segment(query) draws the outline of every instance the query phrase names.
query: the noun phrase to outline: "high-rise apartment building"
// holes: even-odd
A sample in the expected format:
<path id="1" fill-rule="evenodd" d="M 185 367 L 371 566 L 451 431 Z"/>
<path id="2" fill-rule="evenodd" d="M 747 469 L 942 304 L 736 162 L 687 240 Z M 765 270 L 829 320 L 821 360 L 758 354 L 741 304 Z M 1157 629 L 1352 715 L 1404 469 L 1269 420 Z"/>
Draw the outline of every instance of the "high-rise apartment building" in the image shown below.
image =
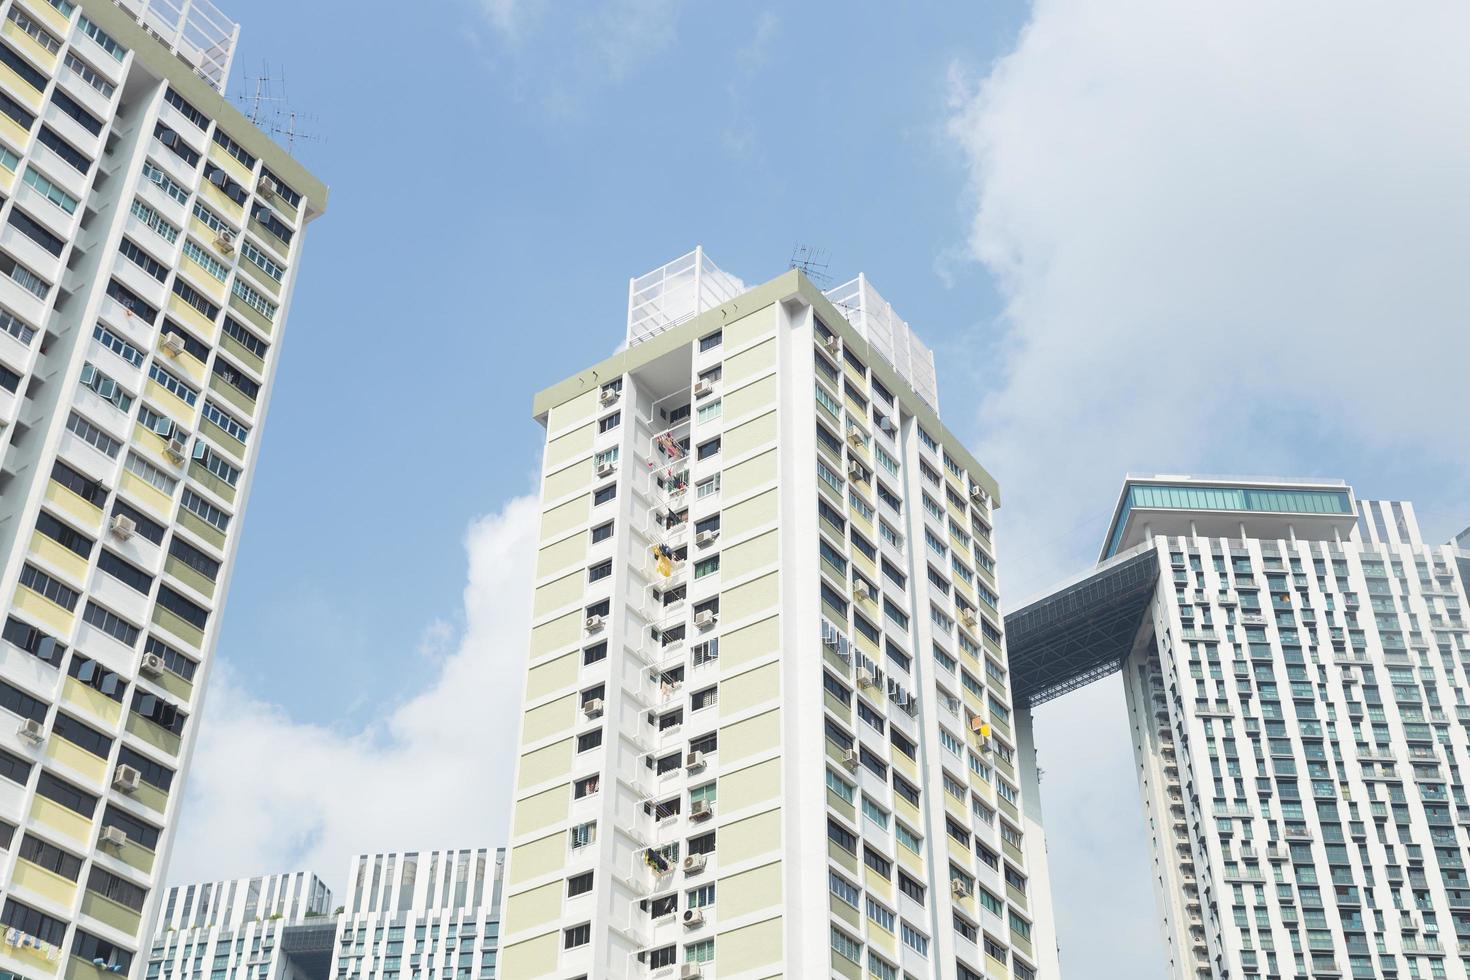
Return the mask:
<path id="1" fill-rule="evenodd" d="M 354 859 L 349 879 L 351 894 L 341 918 L 330 976 L 336 980 L 492 980 L 496 977 L 500 904 L 506 851 L 479 849 L 361 855 Z"/>
<path id="2" fill-rule="evenodd" d="M 862 277 L 824 294 L 796 270 L 749 289 L 697 251 L 630 283 L 626 349 L 536 396 L 533 413 L 546 428 L 541 528 L 502 933 L 501 970 L 518 978 L 725 977 L 1028 978 L 1057 975 L 1027 719 L 1012 707 L 991 537 L 996 484 L 940 420 L 932 355 Z"/>
<path id="3" fill-rule="evenodd" d="M 1128 478 L 1095 569 L 1005 617 L 1017 702 L 1033 706 L 1116 670 L 1123 677 L 1170 977 L 1176 980 L 1344 977 L 1465 978 L 1470 960 L 1470 892 L 1463 827 L 1470 825 L 1470 694 L 1469 553 L 1459 546 L 1425 544 L 1410 503 L 1359 500 L 1343 482 L 1171 477 Z"/>
<path id="4" fill-rule="evenodd" d="M 316 876 L 302 872 L 172 888 L 154 939 L 147 980 L 474 980 L 495 980 L 504 850 L 475 849 L 368 854 L 355 857 L 349 871 L 350 901 L 334 909 L 332 894 Z"/>
<path id="5" fill-rule="evenodd" d="M 326 188 L 230 105 L 221 92 L 239 31 L 205 0 L 4 0 L 0 7 L 0 602 L 4 604 L 0 666 L 0 867 L 0 971 L 28 980 L 129 972 L 147 932 L 148 904 L 162 877 L 217 629 L 306 224 L 325 207 Z"/>
<path id="6" fill-rule="evenodd" d="M 335 945 L 336 928 L 332 892 L 313 873 L 298 872 L 170 888 L 156 929 L 146 974 L 148 980 L 310 980 L 325 980 Z"/>

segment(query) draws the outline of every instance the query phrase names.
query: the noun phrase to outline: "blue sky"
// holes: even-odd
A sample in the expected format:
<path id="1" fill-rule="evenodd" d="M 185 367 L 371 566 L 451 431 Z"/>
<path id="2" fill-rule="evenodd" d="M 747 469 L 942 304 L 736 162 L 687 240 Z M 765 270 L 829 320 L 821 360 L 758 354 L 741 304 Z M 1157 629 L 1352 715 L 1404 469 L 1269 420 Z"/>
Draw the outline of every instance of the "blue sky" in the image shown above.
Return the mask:
<path id="1" fill-rule="evenodd" d="M 460 541 L 467 520 L 532 485 L 540 429 L 528 417 L 532 393 L 604 356 L 621 340 L 628 279 L 702 242 L 721 265 L 755 282 L 782 272 L 796 242 L 825 246 L 843 279 L 865 268 L 917 324 L 968 326 L 989 318 L 997 301 L 977 268 L 959 268 L 952 289 L 935 273 L 943 254 L 963 247 L 968 221 L 954 200 L 964 175 L 961 154 L 945 137 L 947 64 L 960 57 L 984 64 L 1015 35 L 1020 7 L 984 4 L 959 20 L 941 4 L 918 5 L 912 18 L 891 24 L 886 9 L 763 11 L 739 5 L 628 5 L 653 22 L 611 54 L 582 36 L 596 23 L 525 9 L 508 38 L 471 2 L 418 5 L 409 30 L 400 4 L 366 3 L 346 18 L 339 5 L 257 2 L 244 9 L 239 67 L 258 75 L 263 61 L 284 70 L 294 107 L 317 116 L 325 142 L 301 145 L 300 156 L 331 185 L 330 214 L 311 229 L 220 649 L 256 684 L 288 707 L 344 718 L 375 712 L 384 693 L 383 671 L 417 646 L 429 621 L 454 616 L 464 571 Z M 351 23 L 351 47 L 325 56 L 316 36 L 332 44 Z"/>
<path id="2" fill-rule="evenodd" d="M 355 850 L 496 844 L 504 832 L 527 606 L 540 428 L 528 418 L 531 394 L 609 353 L 622 338 L 627 280 L 701 243 L 724 268 L 753 282 L 781 273 L 797 242 L 828 249 L 838 282 L 862 270 L 938 353 L 943 415 L 1002 482 L 999 524 L 1003 592 L 1016 602 L 1090 563 L 1125 471 L 1344 476 L 1364 495 L 1414 498 L 1429 537 L 1442 541 L 1470 521 L 1470 440 L 1462 392 L 1470 355 L 1470 296 L 1461 283 L 1470 233 L 1470 66 L 1453 45 L 1470 27 L 1470 8 L 1444 1 L 1397 11 L 1390 31 L 1372 2 L 1239 3 L 1224 11 L 1130 0 L 968 4 L 697 4 L 674 0 L 501 0 L 355 5 L 254 0 L 246 9 L 236 75 L 283 68 L 294 104 L 326 138 L 299 153 L 333 188 L 329 213 L 309 234 L 171 873 L 177 881 L 307 866 L 338 882 Z M 1109 680 L 1040 710 L 1038 736 L 1063 963 L 1098 980 L 1164 976 L 1121 691 Z"/>

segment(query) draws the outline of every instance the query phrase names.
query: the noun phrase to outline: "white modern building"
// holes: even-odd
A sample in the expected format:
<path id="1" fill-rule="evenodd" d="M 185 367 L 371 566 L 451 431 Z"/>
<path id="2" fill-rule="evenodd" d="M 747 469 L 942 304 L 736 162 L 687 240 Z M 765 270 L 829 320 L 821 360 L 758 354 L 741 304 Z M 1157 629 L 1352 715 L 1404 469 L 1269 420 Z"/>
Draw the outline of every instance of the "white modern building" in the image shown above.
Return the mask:
<path id="1" fill-rule="evenodd" d="M 1129 476 L 1095 569 L 1006 615 L 1016 700 L 1034 706 L 1108 673 L 1122 670 L 1170 978 L 1176 980 L 1294 978 L 1465 978 L 1470 960 L 1470 887 L 1464 858 L 1470 811 L 1464 777 L 1470 767 L 1470 625 L 1466 621 L 1470 553 L 1455 545 L 1426 545 L 1408 502 L 1357 500 L 1349 486 L 1337 481 Z"/>
<path id="2" fill-rule="evenodd" d="M 326 206 L 326 188 L 229 104 L 222 92 L 239 29 L 204 0 L 0 0 L 0 606 L 0 965 L 0 972 L 28 980 L 89 978 L 99 971 L 142 974 L 132 961 L 150 933 L 147 914 L 161 882 L 233 560 L 306 225 Z"/>
<path id="3" fill-rule="evenodd" d="M 313 874 L 299 872 L 170 888 L 159 922 L 145 974 L 149 980 L 190 980 L 207 977 L 211 980 L 325 980 L 335 944 L 336 923 L 330 890 Z"/>
<path id="4" fill-rule="evenodd" d="M 350 874 L 350 898 L 340 918 L 330 974 L 336 980 L 495 980 L 505 851 L 478 849 L 373 854 L 355 857 Z"/>
<path id="5" fill-rule="evenodd" d="M 750 288 L 696 251 L 630 283 L 625 349 L 537 395 L 533 413 L 546 429 L 541 529 L 502 930 L 501 971 L 510 978 L 897 978 L 1057 977 L 1027 717 L 1014 709 L 999 613 L 992 528 L 997 485 L 941 421 L 933 357 L 863 276 L 824 294 L 797 270 Z"/>

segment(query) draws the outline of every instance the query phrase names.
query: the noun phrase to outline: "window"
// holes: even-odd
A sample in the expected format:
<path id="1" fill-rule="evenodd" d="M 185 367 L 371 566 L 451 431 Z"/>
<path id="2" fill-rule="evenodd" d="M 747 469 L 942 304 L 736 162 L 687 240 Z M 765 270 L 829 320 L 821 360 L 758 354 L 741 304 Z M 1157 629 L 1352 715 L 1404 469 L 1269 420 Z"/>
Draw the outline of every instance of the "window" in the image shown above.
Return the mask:
<path id="1" fill-rule="evenodd" d="M 35 526 L 36 531 L 54 540 L 64 548 L 85 559 L 89 559 L 94 543 L 92 539 L 59 520 L 46 511 L 41 511 L 38 515 Z"/>
<path id="2" fill-rule="evenodd" d="M 79 381 L 81 385 L 93 391 L 102 398 L 124 412 L 130 411 L 133 401 L 133 396 L 123 389 L 116 381 L 89 362 L 84 362 Z"/>
<path id="3" fill-rule="evenodd" d="M 141 755 L 124 744 L 119 750 L 118 763 L 131 766 L 139 771 L 143 780 L 155 787 L 167 792 L 171 787 L 174 771 Z"/>
<path id="4" fill-rule="evenodd" d="M 718 659 L 719 651 L 719 638 L 712 638 L 694 645 L 691 649 L 691 662 L 694 667 L 702 666 L 713 662 Z"/>
<path id="5" fill-rule="evenodd" d="M 0 925 L 53 946 L 59 946 L 64 939 L 67 923 L 9 898 L 0 912 Z"/>
<path id="6" fill-rule="evenodd" d="M 28 268 L 15 260 L 8 255 L 0 254 L 0 273 L 6 276 L 39 299 L 45 300 L 49 296 L 50 284 Z"/>
<path id="7" fill-rule="evenodd" d="M 827 789 L 849 804 L 854 803 L 856 788 L 845 779 L 839 776 L 830 769 L 825 771 Z"/>
<path id="8" fill-rule="evenodd" d="M 221 509 L 210 503 L 192 489 L 186 487 L 181 497 L 181 505 L 213 527 L 222 532 L 227 532 L 231 517 Z"/>
<path id="9" fill-rule="evenodd" d="M 577 752 L 579 753 L 592 750 L 602 745 L 603 736 L 601 728 L 579 735 L 577 739 Z"/>
<path id="10" fill-rule="evenodd" d="M 82 860 L 66 851 L 27 833 L 23 838 L 17 853 L 19 858 L 30 862 L 74 882 L 78 880 L 81 870 Z"/>
<path id="11" fill-rule="evenodd" d="M 717 474 L 700 481 L 696 485 L 696 499 L 702 499 L 713 495 L 719 492 L 721 487 L 721 474 Z"/>
<path id="12" fill-rule="evenodd" d="M 903 943 L 922 956 L 927 957 L 930 939 L 904 922 L 901 926 L 901 936 Z"/>
<path id="13" fill-rule="evenodd" d="M 171 556 L 211 581 L 216 581 L 221 563 L 193 545 L 176 535 L 170 542 L 169 552 Z"/>
<path id="14" fill-rule="evenodd" d="M 609 559 L 590 567 L 588 573 L 589 582 L 596 582 L 600 580 L 611 576 L 612 572 L 612 561 Z"/>
<path id="15" fill-rule="evenodd" d="M 583 666 L 589 666 L 605 659 L 607 655 L 607 643 L 604 641 L 587 648 L 583 652 Z"/>
<path id="16" fill-rule="evenodd" d="M 69 165 L 85 176 L 91 168 L 92 160 L 79 151 L 68 142 L 64 140 L 48 126 L 43 123 L 38 134 L 38 141 L 52 150 Z"/>
<path id="17" fill-rule="evenodd" d="M 3 632 L 3 639 L 53 667 L 59 666 L 66 647 L 48 634 L 13 617 L 7 619 Z"/>
<path id="18" fill-rule="evenodd" d="M 596 821 L 591 821 L 571 828 L 569 832 L 571 847 L 575 850 L 590 845 L 596 838 Z"/>
<path id="19" fill-rule="evenodd" d="M 112 738 L 72 717 L 63 713 L 58 713 L 52 725 L 52 732 L 85 751 L 101 759 L 106 759 L 110 752 L 113 742 Z"/>
<path id="20" fill-rule="evenodd" d="M 835 820 L 829 817 L 827 835 L 829 839 L 843 849 L 855 855 L 857 851 L 857 835 L 848 830 Z"/>
<path id="21" fill-rule="evenodd" d="M 157 599 L 158 605 L 172 612 L 189 624 L 202 631 L 207 627 L 208 611 L 178 593 L 164 583 L 159 588 Z"/>
<path id="22" fill-rule="evenodd" d="M 900 822 L 895 821 L 895 836 L 899 844 L 916 854 L 922 854 L 922 837 L 908 829 L 905 825 Z"/>
<path id="23" fill-rule="evenodd" d="M 854 908 L 858 908 L 861 894 L 860 889 L 838 873 L 829 869 L 829 889 L 834 896 Z"/>
<path id="24" fill-rule="evenodd" d="M 146 595 L 152 590 L 153 577 L 105 548 L 99 554 L 98 568 L 136 591 Z"/>
<path id="25" fill-rule="evenodd" d="M 259 395 L 260 385 L 238 368 L 231 364 L 222 357 L 216 356 L 212 366 L 212 373 L 226 383 L 250 399 L 255 400 Z"/>
<path id="26" fill-rule="evenodd" d="M 263 294 L 249 285 L 242 278 L 236 277 L 231 284 L 232 293 L 268 320 L 274 320 L 277 312 L 277 304 L 271 301 Z"/>
<path id="27" fill-rule="evenodd" d="M 864 844 L 863 862 L 875 872 L 887 880 L 891 880 L 892 874 L 892 862 L 881 854 L 873 850 L 870 845 Z"/>
<path id="28" fill-rule="evenodd" d="M 569 878 L 567 884 L 567 897 L 571 898 L 592 891 L 594 882 L 594 872 L 590 870 Z"/>
<path id="29" fill-rule="evenodd" d="M 694 577 L 696 580 L 718 572 L 720 565 L 720 556 L 717 554 L 700 560 L 696 562 L 694 570 Z"/>
<path id="30" fill-rule="evenodd" d="M 247 440 L 250 430 L 231 415 L 220 408 L 211 400 L 206 400 L 203 415 L 204 420 L 212 423 L 219 427 L 227 435 L 244 445 Z"/>
<path id="31" fill-rule="evenodd" d="M 722 399 L 717 398 L 700 406 L 697 413 L 697 421 L 702 424 L 709 422 L 720 417 L 722 413 Z"/>
<path id="32" fill-rule="evenodd" d="M 238 343 L 250 353 L 263 360 L 270 346 L 268 342 L 260 338 L 237 321 L 232 317 L 227 315 L 224 319 L 223 333 Z"/>
<path id="33" fill-rule="evenodd" d="M 868 918 L 874 922 L 877 926 L 891 933 L 895 931 L 896 914 L 870 897 L 866 901 L 866 911 Z"/>
<path id="34" fill-rule="evenodd" d="M 716 331 L 699 339 L 699 351 L 702 353 L 713 349 L 721 345 L 722 339 L 722 331 Z"/>
<path id="35" fill-rule="evenodd" d="M 614 523 L 609 521 L 592 529 L 591 536 L 591 540 L 594 544 L 613 537 L 614 527 Z"/>
<path id="36" fill-rule="evenodd" d="M 563 948 L 568 950 L 581 947 L 590 943 L 591 934 L 589 922 L 565 930 Z"/>
<path id="37" fill-rule="evenodd" d="M 110 99 L 116 87 L 100 76 L 96 71 L 73 52 L 69 51 L 65 58 L 65 64 L 67 68 L 105 98 Z M 69 7 L 71 0 L 63 0 Z M 60 3 L 53 3 L 53 6 L 61 7 Z M 69 16 L 70 10 L 62 11 Z"/>
<path id="38" fill-rule="evenodd" d="M 80 203 L 77 199 L 49 180 L 32 166 L 28 166 L 24 174 L 23 180 L 40 194 L 68 215 L 74 214 Z"/>
<path id="39" fill-rule="evenodd" d="M 699 445 L 697 451 L 697 460 L 703 460 L 712 457 L 720 452 L 721 441 L 718 436 Z"/>
<path id="40" fill-rule="evenodd" d="M 74 611 L 79 598 L 78 592 L 43 572 L 35 566 L 28 563 L 23 567 L 19 583 L 69 611 Z"/>
<path id="41" fill-rule="evenodd" d="M 715 885 L 711 883 L 687 891 L 686 895 L 685 908 L 694 909 L 709 908 L 715 904 Z"/>
<path id="42" fill-rule="evenodd" d="M 618 426 L 621 420 L 621 411 L 611 413 L 611 414 L 600 419 L 598 424 L 599 432 L 604 433 L 610 431 Z"/>
<path id="43" fill-rule="evenodd" d="M 97 797 L 66 782 L 47 771 L 43 770 L 38 779 L 37 790 L 38 794 L 91 820 L 98 801 Z"/>
<path id="44" fill-rule="evenodd" d="M 718 701 L 718 686 L 711 686 L 691 694 L 691 711 L 697 711 L 717 705 Z"/>
<path id="45" fill-rule="evenodd" d="M 86 622 L 130 647 L 134 645 L 140 633 L 140 629 L 120 617 L 89 600 L 85 608 L 83 617 Z"/>
<path id="46" fill-rule="evenodd" d="M 860 966 L 862 959 L 862 944 L 835 926 L 831 926 L 831 946 L 834 952 Z"/>
<path id="47" fill-rule="evenodd" d="M 876 803 L 864 793 L 862 797 L 862 809 L 864 816 L 885 830 L 888 826 L 890 816 L 887 810 Z"/>
<path id="48" fill-rule="evenodd" d="M 617 490 L 617 484 L 613 483 L 600 488 L 594 492 L 594 506 L 603 504 L 615 498 Z"/>
<path id="49" fill-rule="evenodd" d="M 713 962 L 715 958 L 715 943 L 713 939 L 707 939 L 685 945 L 685 961 L 691 963 L 702 963 Z"/>

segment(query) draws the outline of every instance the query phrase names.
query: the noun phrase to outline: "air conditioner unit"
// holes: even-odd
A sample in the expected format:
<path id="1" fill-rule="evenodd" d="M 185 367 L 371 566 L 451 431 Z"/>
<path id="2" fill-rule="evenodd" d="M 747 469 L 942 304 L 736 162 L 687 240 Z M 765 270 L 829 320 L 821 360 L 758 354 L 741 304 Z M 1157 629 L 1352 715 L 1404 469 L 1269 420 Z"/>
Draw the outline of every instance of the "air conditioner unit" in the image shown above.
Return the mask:
<path id="1" fill-rule="evenodd" d="M 685 963 L 680 966 L 678 976 L 680 980 L 699 980 L 703 975 L 699 963 Z"/>
<path id="2" fill-rule="evenodd" d="M 188 448 L 187 443 L 183 440 L 175 438 L 170 440 L 165 450 L 166 454 L 177 463 L 182 462 L 187 458 L 188 452 Z"/>
<path id="3" fill-rule="evenodd" d="M 951 894 L 957 899 L 962 899 L 970 897 L 971 893 L 971 888 L 965 881 L 958 879 L 951 879 Z"/>
<path id="4" fill-rule="evenodd" d="M 987 498 L 986 492 L 982 487 L 975 485 L 970 488 L 970 497 L 977 502 L 984 502 Z"/>
<path id="5" fill-rule="evenodd" d="M 706 764 L 704 753 L 699 751 L 692 751 L 686 754 L 685 763 L 686 771 L 693 772 L 703 769 Z"/>
<path id="6" fill-rule="evenodd" d="M 704 871 L 708 857 L 704 854 L 699 854 L 689 854 L 683 859 L 682 866 L 684 873 L 689 874 L 696 874 Z"/>
<path id="7" fill-rule="evenodd" d="M 848 467 L 848 474 L 851 479 L 855 481 L 862 482 L 866 480 L 866 471 L 860 464 L 854 463 Z"/>
<path id="8" fill-rule="evenodd" d="M 848 767 L 855 767 L 859 761 L 859 751 L 855 748 L 850 748 L 843 751 L 842 756 L 842 760 Z"/>
<path id="9" fill-rule="evenodd" d="M 593 698 L 588 700 L 582 705 L 582 709 L 584 716 L 588 719 L 594 719 L 602 716 L 604 708 L 604 703 L 602 698 Z"/>
<path id="10" fill-rule="evenodd" d="M 142 659 L 140 668 L 142 673 L 149 676 L 160 676 L 164 669 L 164 661 L 158 654 L 152 653 L 145 653 Z"/>
<path id="11" fill-rule="evenodd" d="M 706 530 L 697 532 L 695 538 L 696 544 L 700 546 L 707 546 L 713 543 L 717 538 L 719 533 L 718 530 Z"/>
<path id="12" fill-rule="evenodd" d="M 141 780 L 141 772 L 134 767 L 126 765 L 119 765 L 115 772 L 112 784 L 113 789 L 130 794 L 138 790 Z"/>
<path id="13" fill-rule="evenodd" d="M 834 335 L 826 338 L 823 342 L 823 346 L 826 351 L 835 357 L 839 355 L 840 351 L 840 342 L 838 336 Z"/>
<path id="14" fill-rule="evenodd" d="M 872 593 L 867 583 L 860 580 L 854 583 L 853 590 L 853 596 L 855 600 L 862 601 L 869 601 L 872 597 Z"/>
<path id="15" fill-rule="evenodd" d="M 118 514 L 113 516 L 109 526 L 111 533 L 121 541 L 127 541 L 136 533 L 137 527 L 134 519 L 125 515 Z"/>
<path id="16" fill-rule="evenodd" d="M 685 910 L 682 915 L 683 925 L 687 928 L 696 928 L 702 926 L 705 920 L 702 909 L 694 908 Z"/>
<path id="17" fill-rule="evenodd" d="M 878 425 L 881 430 L 888 433 L 894 433 L 896 426 L 890 416 L 879 416 Z"/>
<path id="18" fill-rule="evenodd" d="M 234 232 L 222 228 L 217 235 L 214 240 L 215 247 L 224 254 L 229 255 L 235 251 Z"/>
<path id="19" fill-rule="evenodd" d="M 587 632 L 597 632 L 604 628 L 604 617 L 600 615 L 591 615 L 586 618 L 585 623 L 585 628 Z"/>
<path id="20" fill-rule="evenodd" d="M 170 356 L 177 356 L 181 354 L 185 351 L 186 347 L 184 340 L 178 334 L 170 333 L 165 335 L 162 342 L 162 346 L 165 353 Z"/>
<path id="21" fill-rule="evenodd" d="M 599 477 L 606 477 L 612 475 L 615 468 L 613 463 L 609 461 L 605 461 L 598 464 L 596 468 L 596 475 Z"/>
<path id="22" fill-rule="evenodd" d="M 702 610 L 694 616 L 694 626 L 699 629 L 707 629 L 712 627 L 716 624 L 717 616 L 715 612 L 711 610 Z"/>
<path id="23" fill-rule="evenodd" d="M 690 818 L 697 821 L 707 819 L 712 815 L 712 811 L 707 801 L 702 800 L 694 802 L 691 806 Z"/>
<path id="24" fill-rule="evenodd" d="M 712 380 L 702 378 L 697 380 L 693 387 L 693 396 L 700 397 L 710 394 L 713 390 L 714 386 Z"/>
<path id="25" fill-rule="evenodd" d="M 875 685 L 876 679 L 872 671 L 865 668 L 859 668 L 857 675 L 857 684 L 859 688 L 868 688 Z"/>
<path id="26" fill-rule="evenodd" d="M 44 735 L 42 723 L 34 719 L 27 718 L 22 720 L 17 730 L 19 736 L 37 744 L 44 740 Z"/>
<path id="27" fill-rule="evenodd" d="M 600 391 L 599 400 L 602 405 L 610 405 L 618 399 L 620 393 L 619 389 L 605 388 Z"/>
<path id="28" fill-rule="evenodd" d="M 973 610 L 966 608 L 959 611 L 958 619 L 961 624 L 969 628 L 973 628 L 976 624 L 977 620 Z"/>
<path id="29" fill-rule="evenodd" d="M 257 190 L 259 195 L 267 199 L 271 199 L 275 198 L 278 192 L 278 185 L 271 177 L 262 177 L 257 186 Z"/>
<path id="30" fill-rule="evenodd" d="M 104 826 L 99 837 L 99 843 L 105 846 L 122 847 L 128 843 L 128 837 L 125 831 L 115 826 Z"/>
<path id="31" fill-rule="evenodd" d="M 866 435 L 863 430 L 856 426 L 849 426 L 847 434 L 850 443 L 860 448 L 866 445 Z"/>

